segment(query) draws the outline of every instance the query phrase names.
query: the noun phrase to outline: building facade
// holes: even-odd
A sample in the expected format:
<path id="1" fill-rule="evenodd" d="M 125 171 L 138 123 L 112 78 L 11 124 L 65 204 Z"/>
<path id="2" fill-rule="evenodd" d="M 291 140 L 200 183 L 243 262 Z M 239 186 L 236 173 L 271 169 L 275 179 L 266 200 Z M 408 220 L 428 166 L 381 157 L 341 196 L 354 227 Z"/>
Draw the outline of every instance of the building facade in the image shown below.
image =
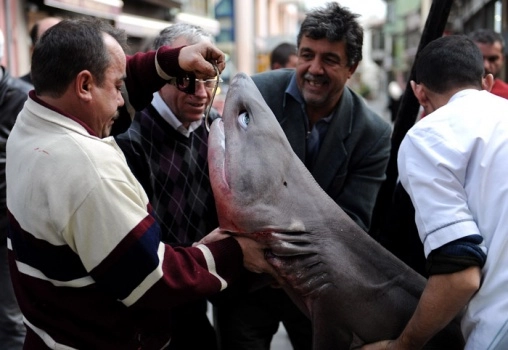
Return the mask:
<path id="1" fill-rule="evenodd" d="M 426 20 L 432 4 L 432 0 L 385 0 L 387 7 L 387 13 L 385 22 L 381 29 L 384 37 L 383 49 L 384 57 L 377 59 L 387 73 L 388 81 L 395 80 L 405 85 L 407 79 L 412 66 Z M 508 8 L 508 0 L 453 0 L 452 6 L 444 34 L 467 34 L 478 28 L 491 28 L 502 34 L 506 41 L 508 32 L 507 20 Z M 379 46 L 372 49 L 379 51 Z"/>
<path id="2" fill-rule="evenodd" d="M 218 35 L 220 30 L 219 22 L 214 19 L 214 0 L 54 0 L 0 0 L 0 26 L 6 38 L 6 53 L 2 64 L 8 67 L 13 75 L 22 75 L 29 71 L 30 59 L 30 45 L 29 30 L 37 20 L 49 16 L 59 16 L 65 18 L 83 16 L 91 16 L 105 19 L 115 26 L 124 29 L 129 36 L 132 52 L 144 50 L 152 39 L 163 28 L 177 22 L 197 23 L 214 35 Z"/>

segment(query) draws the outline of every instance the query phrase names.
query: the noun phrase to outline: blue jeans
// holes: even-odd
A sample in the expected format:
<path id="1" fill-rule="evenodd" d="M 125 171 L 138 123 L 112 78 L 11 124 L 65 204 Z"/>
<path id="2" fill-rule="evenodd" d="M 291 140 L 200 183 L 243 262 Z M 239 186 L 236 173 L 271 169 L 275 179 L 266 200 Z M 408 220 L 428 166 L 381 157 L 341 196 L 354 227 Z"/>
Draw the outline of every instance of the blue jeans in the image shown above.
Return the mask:
<path id="1" fill-rule="evenodd" d="M 5 350 L 21 350 L 24 342 L 26 331 L 25 327 L 22 321 L 22 315 L 17 303 L 12 286 L 7 257 L 7 244 L 0 244 L 0 349 Z"/>

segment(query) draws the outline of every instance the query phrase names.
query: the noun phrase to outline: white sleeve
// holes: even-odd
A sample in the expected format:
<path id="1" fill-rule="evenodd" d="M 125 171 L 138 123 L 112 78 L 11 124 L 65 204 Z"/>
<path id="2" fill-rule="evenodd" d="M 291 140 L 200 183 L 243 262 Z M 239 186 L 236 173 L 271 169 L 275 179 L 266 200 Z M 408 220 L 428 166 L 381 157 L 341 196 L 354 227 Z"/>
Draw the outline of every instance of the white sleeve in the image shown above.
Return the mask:
<path id="1" fill-rule="evenodd" d="M 423 243 L 426 257 L 433 250 L 451 241 L 473 234 L 480 234 L 467 203 L 467 197 L 464 185 L 470 154 L 455 145 L 453 137 L 445 137 L 431 128 L 420 128 L 414 127 L 406 136 L 401 144 L 398 156 L 398 163 L 400 180 L 403 186 L 410 196 L 415 208 L 415 218 L 420 237 Z"/>

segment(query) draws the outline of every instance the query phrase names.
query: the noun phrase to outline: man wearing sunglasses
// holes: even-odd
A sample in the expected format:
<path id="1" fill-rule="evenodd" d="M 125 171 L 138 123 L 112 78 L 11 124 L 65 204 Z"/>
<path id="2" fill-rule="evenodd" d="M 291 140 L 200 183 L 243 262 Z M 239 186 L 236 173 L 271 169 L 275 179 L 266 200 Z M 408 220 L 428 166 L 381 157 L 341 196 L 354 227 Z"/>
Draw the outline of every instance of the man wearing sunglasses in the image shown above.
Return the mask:
<path id="1" fill-rule="evenodd" d="M 492 74 L 495 79 L 494 84 L 492 88 L 491 93 L 508 99 L 508 84 L 499 78 L 503 69 L 504 61 L 504 40 L 500 33 L 498 33 L 490 29 L 477 29 L 468 36 L 472 39 L 482 52 L 485 72 L 485 74 Z"/>
<path id="2" fill-rule="evenodd" d="M 216 211 L 208 174 L 207 151 L 208 133 L 204 119 L 213 119 L 219 116 L 210 106 L 220 79 L 216 76 L 206 79 L 184 78 L 172 79 L 153 95 L 153 100 L 147 108 L 135 114 L 134 119 L 128 130 L 117 137 L 117 142 L 122 149 L 132 171 L 143 186 L 149 197 L 157 220 L 161 226 L 162 241 L 174 246 L 188 246 L 199 240 L 218 226 Z M 214 349 L 216 342 L 214 330 L 206 315 L 207 305 L 205 298 L 175 310 L 178 314 L 171 348 Z M 176 47 L 195 44 L 204 41 L 213 42 L 213 37 L 200 27 L 191 24 L 179 23 L 163 29 L 153 42 L 153 50 L 165 45 Z"/>

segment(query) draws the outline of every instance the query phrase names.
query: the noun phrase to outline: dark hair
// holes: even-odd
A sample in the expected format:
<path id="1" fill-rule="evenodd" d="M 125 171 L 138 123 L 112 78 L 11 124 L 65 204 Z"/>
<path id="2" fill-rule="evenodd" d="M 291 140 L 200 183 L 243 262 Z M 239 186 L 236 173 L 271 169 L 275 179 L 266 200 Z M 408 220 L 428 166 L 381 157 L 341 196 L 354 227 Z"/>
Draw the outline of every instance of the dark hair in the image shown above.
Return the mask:
<path id="1" fill-rule="evenodd" d="M 110 57 L 105 45 L 103 35 L 105 33 L 111 35 L 125 51 L 127 47 L 127 36 L 125 31 L 114 28 L 107 22 L 92 18 L 80 18 L 63 20 L 46 31 L 36 43 L 32 57 L 31 68 L 31 75 L 36 94 L 46 93 L 56 97 L 61 96 L 78 73 L 88 69 L 100 85 L 104 82 L 106 69 L 110 63 Z"/>
<path id="2" fill-rule="evenodd" d="M 482 85 L 482 78 L 484 73 L 483 58 L 481 52 L 477 46 L 471 39 L 464 35 L 452 35 L 439 38 L 427 44 L 417 57 L 415 65 L 415 79 L 417 83 L 422 83 L 429 89 L 437 93 L 442 93 L 454 88 L 473 86 L 481 89 Z"/>
<path id="3" fill-rule="evenodd" d="M 160 47 L 166 45 L 172 45 L 175 40 L 181 37 L 185 38 L 189 44 L 195 44 L 200 42 L 204 38 L 208 38 L 212 43 L 214 40 L 212 34 L 206 31 L 201 27 L 196 25 L 185 23 L 177 23 L 165 28 L 161 30 L 157 37 L 154 40 L 153 45 L 153 49 L 156 50 Z"/>
<path id="4" fill-rule="evenodd" d="M 475 42 L 479 43 L 492 45 L 496 42 L 499 42 L 504 50 L 505 45 L 504 40 L 501 34 L 491 29 L 489 29 L 482 28 L 474 31 L 469 34 L 469 37 Z"/>
<path id="5" fill-rule="evenodd" d="M 297 55 L 297 49 L 295 44 L 287 43 L 286 42 L 278 45 L 271 51 L 270 58 L 270 65 L 273 70 L 274 63 L 278 63 L 281 66 L 286 66 L 290 59 L 291 55 Z"/>
<path id="6" fill-rule="evenodd" d="M 312 39 L 317 40 L 325 38 L 331 42 L 335 42 L 344 40 L 346 44 L 346 52 L 348 59 L 348 67 L 362 61 L 363 30 L 357 20 L 359 14 L 354 14 L 347 9 L 334 2 L 328 3 L 325 8 L 321 8 L 315 9 L 307 14 L 301 25 L 299 33 L 297 37 L 297 44 L 299 48 L 303 36 L 307 36 Z"/>
<path id="7" fill-rule="evenodd" d="M 38 22 L 34 24 L 30 30 L 29 33 L 31 40 L 33 46 L 34 46 L 38 39 L 38 34 L 39 24 Z"/>
<path id="8" fill-rule="evenodd" d="M 30 37 L 32 44 L 32 46 L 35 46 L 36 43 L 39 38 L 39 30 L 42 22 L 48 20 L 48 19 L 57 20 L 62 20 L 62 18 L 60 17 L 46 17 L 37 21 L 32 27 L 29 32 Z"/>

